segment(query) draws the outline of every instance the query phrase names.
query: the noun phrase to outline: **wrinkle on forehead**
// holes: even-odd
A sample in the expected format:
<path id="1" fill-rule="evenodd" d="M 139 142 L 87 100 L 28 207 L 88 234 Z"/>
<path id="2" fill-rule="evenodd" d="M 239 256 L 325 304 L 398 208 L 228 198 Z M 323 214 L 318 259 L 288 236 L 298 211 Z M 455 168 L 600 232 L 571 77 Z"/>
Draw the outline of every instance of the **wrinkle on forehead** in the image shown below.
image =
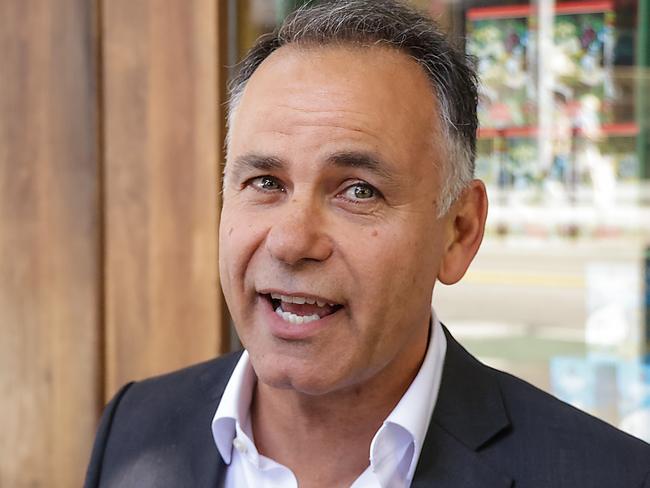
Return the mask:
<path id="1" fill-rule="evenodd" d="M 440 151 L 435 148 L 439 124 L 436 109 L 436 100 L 426 75 L 420 66 L 405 54 L 385 47 L 359 48 L 343 48 L 339 46 L 310 48 L 284 46 L 270 55 L 252 76 L 242 95 L 233 124 L 233 143 L 238 139 L 247 146 L 256 139 L 255 134 L 276 134 L 283 137 L 300 136 L 307 144 L 311 135 L 333 139 L 337 138 L 391 148 L 399 148 L 414 153 L 428 154 L 430 158 L 438 158 Z M 332 132 L 325 136 L 320 131 Z"/>
<path id="2" fill-rule="evenodd" d="M 349 132 L 348 137 L 355 134 L 362 136 L 369 136 L 374 139 L 378 139 L 381 137 L 361 128 L 349 127 L 338 127 L 327 124 L 312 124 L 310 125 L 291 126 L 285 129 L 276 128 L 270 129 L 263 129 L 258 132 L 260 134 L 268 134 L 289 137 L 295 136 L 313 130 L 326 127 L 325 128 Z"/>
<path id="3" fill-rule="evenodd" d="M 376 134 L 374 130 L 369 127 L 343 120 L 336 120 L 326 121 L 321 120 L 312 122 L 304 121 L 283 125 L 283 127 L 259 128 L 258 133 L 278 134 L 288 136 L 292 136 L 309 133 L 321 129 L 325 129 L 333 131 L 333 135 L 345 135 L 350 136 L 354 134 L 363 136 L 366 135 L 375 138 L 379 138 L 381 134 Z M 336 134 L 337 131 L 341 134 Z"/>
<path id="4" fill-rule="evenodd" d="M 282 103 L 277 105 L 273 104 L 261 110 L 252 123 L 257 134 L 276 134 L 287 137 L 304 135 L 308 136 L 322 130 L 329 131 L 332 137 L 339 137 L 357 139 L 365 138 L 370 142 L 383 138 L 390 138 L 390 134 L 380 131 L 372 115 L 366 112 L 335 108 L 323 109 L 312 107 L 307 107 L 303 104 Z"/>
<path id="5" fill-rule="evenodd" d="M 287 96 L 288 100 L 275 103 L 268 110 L 270 116 L 278 109 L 287 109 L 289 113 L 298 118 L 297 123 L 306 118 L 326 121 L 332 121 L 335 126 L 337 122 L 344 121 L 367 123 L 372 122 L 373 115 L 367 111 L 353 110 L 349 108 L 354 102 L 349 94 L 332 90 L 322 90 L 322 93 L 315 94 L 302 86 L 300 91 L 288 89 L 286 93 L 291 93 L 291 97 Z M 323 122 L 314 124 L 320 126 L 325 125 Z"/>
<path id="6" fill-rule="evenodd" d="M 340 110 L 365 116 L 366 112 L 352 111 L 357 94 L 354 89 L 363 86 L 365 92 L 383 98 L 376 108 L 381 109 L 384 104 L 396 109 L 407 103 L 406 93 L 412 88 L 419 89 L 421 95 L 415 103 L 411 100 L 409 109 L 427 115 L 436 111 L 436 99 L 429 80 L 422 67 L 405 53 L 386 47 L 365 47 L 331 46 L 309 47 L 287 45 L 273 52 L 258 68 L 249 81 L 243 93 L 242 99 L 252 87 L 273 97 L 279 106 L 285 105 L 294 109 L 297 103 L 293 103 L 298 97 L 306 110 L 318 110 L 325 100 L 329 103 L 335 103 Z M 374 83 L 377 76 L 386 78 L 387 83 Z M 260 78 L 264 79 L 265 83 L 260 83 Z"/>
<path id="7" fill-rule="evenodd" d="M 312 92 L 305 91 L 304 96 L 313 96 L 315 103 L 322 101 L 324 96 L 331 100 L 332 98 L 341 97 L 345 97 L 345 94 L 335 92 L 332 90 L 320 90 L 323 92 L 319 94 L 315 94 Z M 319 113 L 324 111 L 323 110 L 314 108 L 295 106 L 289 103 L 278 103 L 277 106 L 281 108 L 287 108 L 289 109 L 307 113 Z M 336 112 L 348 113 L 362 116 L 366 116 L 367 112 L 349 109 L 347 108 L 341 108 Z M 323 112 L 329 112 L 327 110 Z"/>

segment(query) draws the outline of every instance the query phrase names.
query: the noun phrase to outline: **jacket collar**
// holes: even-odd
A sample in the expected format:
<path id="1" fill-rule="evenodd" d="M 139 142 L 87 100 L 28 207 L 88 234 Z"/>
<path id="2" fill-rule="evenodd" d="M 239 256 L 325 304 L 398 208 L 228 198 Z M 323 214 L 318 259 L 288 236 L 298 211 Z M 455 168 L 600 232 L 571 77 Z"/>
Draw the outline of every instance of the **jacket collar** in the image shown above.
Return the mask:
<path id="1" fill-rule="evenodd" d="M 436 486 L 442 488 L 509 488 L 513 481 L 507 476 L 494 470 L 482 460 L 478 451 L 508 427 L 510 423 L 502 398 L 498 383 L 491 370 L 480 363 L 455 341 L 448 330 L 444 328 L 447 341 L 447 347 L 440 391 L 411 487 Z"/>

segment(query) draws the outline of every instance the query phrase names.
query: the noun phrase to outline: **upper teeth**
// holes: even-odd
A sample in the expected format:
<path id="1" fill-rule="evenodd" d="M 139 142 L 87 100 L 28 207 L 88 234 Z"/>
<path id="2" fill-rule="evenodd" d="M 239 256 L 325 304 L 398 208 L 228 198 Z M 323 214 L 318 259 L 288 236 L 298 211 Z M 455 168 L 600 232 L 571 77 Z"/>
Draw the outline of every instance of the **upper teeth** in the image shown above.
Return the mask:
<path id="1" fill-rule="evenodd" d="M 272 292 L 271 297 L 273 299 L 281 300 L 282 302 L 300 304 L 308 304 L 312 305 L 315 304 L 320 307 L 324 307 L 328 303 L 315 298 L 307 297 L 289 296 L 273 293 Z M 333 306 L 333 303 L 328 305 Z"/>

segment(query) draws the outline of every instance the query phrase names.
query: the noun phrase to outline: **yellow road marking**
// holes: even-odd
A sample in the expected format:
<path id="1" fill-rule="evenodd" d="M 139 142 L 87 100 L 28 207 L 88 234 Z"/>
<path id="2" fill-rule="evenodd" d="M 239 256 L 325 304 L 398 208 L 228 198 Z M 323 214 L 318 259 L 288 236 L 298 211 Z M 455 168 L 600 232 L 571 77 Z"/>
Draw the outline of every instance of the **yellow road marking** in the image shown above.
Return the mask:
<path id="1" fill-rule="evenodd" d="M 513 286 L 519 285 L 528 286 L 556 287 L 569 288 L 584 288 L 585 284 L 585 280 L 583 276 L 573 274 L 553 273 L 517 272 L 492 271 L 484 270 L 475 270 L 469 272 L 462 281 L 466 283 L 477 284 L 508 285 Z"/>

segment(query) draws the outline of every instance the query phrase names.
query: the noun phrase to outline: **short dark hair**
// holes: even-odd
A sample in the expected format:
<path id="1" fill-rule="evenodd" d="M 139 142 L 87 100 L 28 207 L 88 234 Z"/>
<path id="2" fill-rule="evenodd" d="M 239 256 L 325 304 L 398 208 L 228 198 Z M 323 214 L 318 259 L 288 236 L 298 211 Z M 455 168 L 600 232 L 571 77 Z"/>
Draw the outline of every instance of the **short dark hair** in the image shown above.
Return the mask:
<path id="1" fill-rule="evenodd" d="M 272 53 L 281 47 L 290 44 L 309 47 L 341 44 L 365 47 L 376 45 L 394 48 L 408 55 L 423 68 L 432 85 L 438 103 L 441 125 L 447 148 L 447 162 L 445 169 L 445 178 L 438 207 L 440 214 L 444 214 L 473 177 L 476 148 L 477 114 L 477 76 L 467 56 L 451 44 L 433 20 L 399 0 L 325 0 L 300 7 L 290 14 L 281 25 L 272 32 L 260 37 L 241 62 L 229 86 L 229 111 L 232 116 L 248 81 L 260 64 Z"/>

